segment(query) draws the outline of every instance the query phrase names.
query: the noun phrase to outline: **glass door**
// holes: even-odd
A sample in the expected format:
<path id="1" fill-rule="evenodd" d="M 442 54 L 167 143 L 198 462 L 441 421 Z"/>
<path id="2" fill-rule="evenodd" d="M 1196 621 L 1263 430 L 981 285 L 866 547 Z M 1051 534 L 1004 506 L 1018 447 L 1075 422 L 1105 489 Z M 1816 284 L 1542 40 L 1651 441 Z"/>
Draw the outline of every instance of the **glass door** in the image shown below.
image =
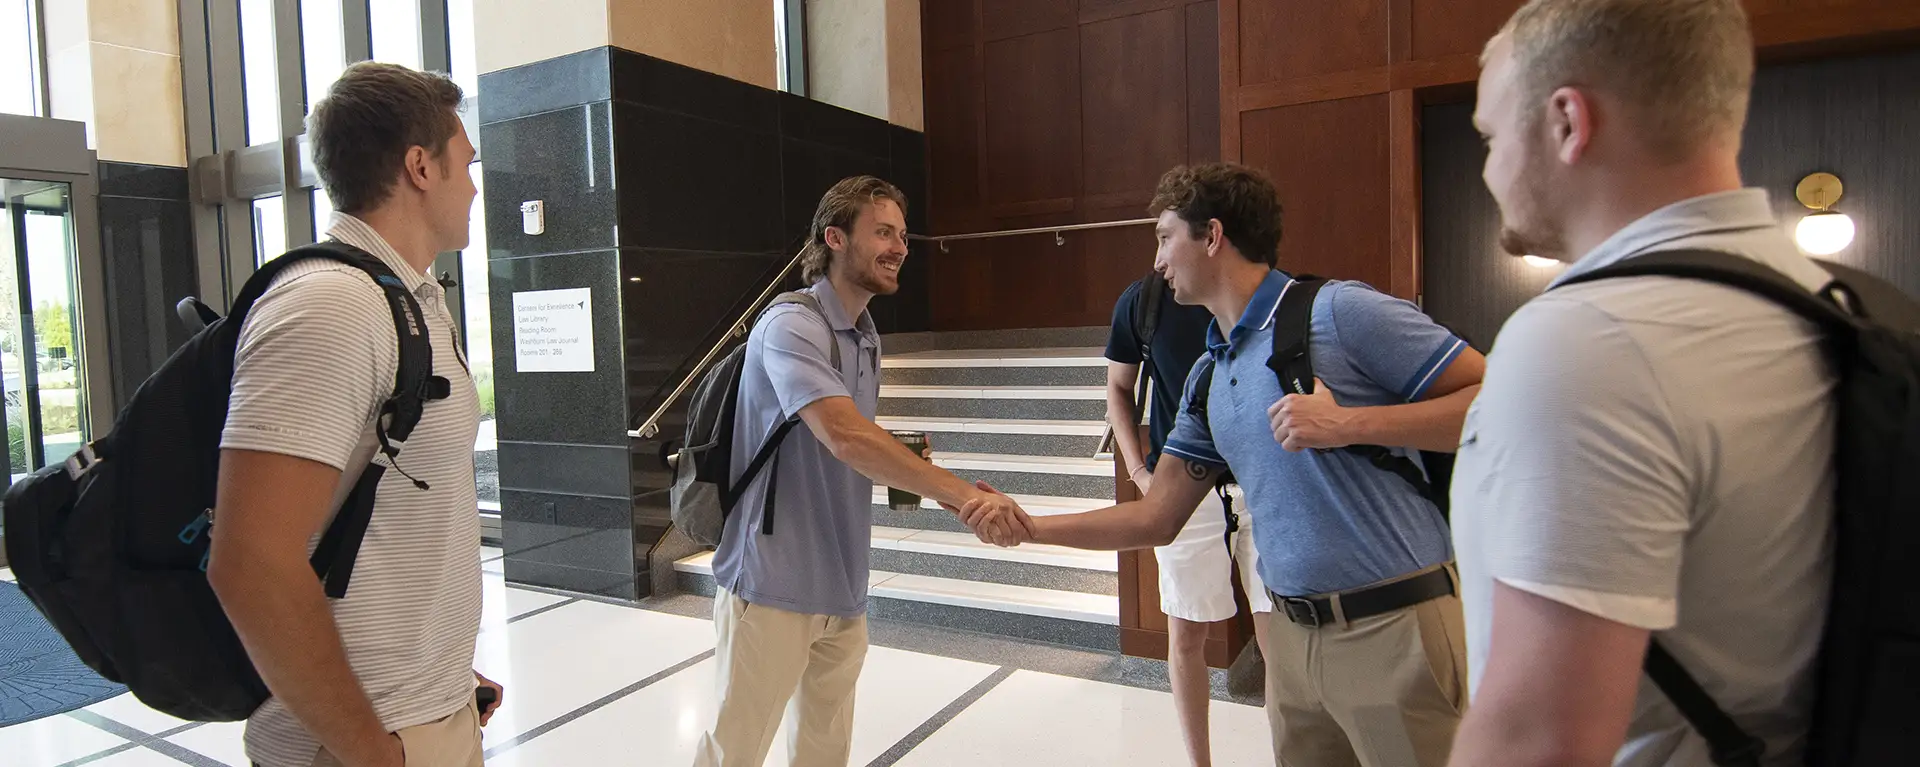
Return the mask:
<path id="1" fill-rule="evenodd" d="M 81 341 L 77 287 L 72 193 L 68 183 L 0 178 L 0 211 L 6 230 L 0 233 L 0 375 L 5 397 L 0 397 L 7 439 L 7 471 L 14 480 L 43 466 L 65 460 L 91 437 Z"/>

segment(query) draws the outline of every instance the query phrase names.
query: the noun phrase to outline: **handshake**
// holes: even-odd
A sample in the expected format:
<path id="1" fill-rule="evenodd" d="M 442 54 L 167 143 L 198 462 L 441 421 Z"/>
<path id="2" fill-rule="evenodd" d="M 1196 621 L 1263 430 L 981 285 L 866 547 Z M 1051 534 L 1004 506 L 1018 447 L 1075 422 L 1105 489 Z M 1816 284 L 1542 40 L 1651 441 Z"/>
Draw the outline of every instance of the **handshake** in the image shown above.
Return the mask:
<path id="1" fill-rule="evenodd" d="M 1032 519 L 1016 502 L 984 481 L 979 481 L 974 484 L 979 493 L 960 507 L 942 504 L 968 526 L 981 541 L 1003 547 L 1011 547 L 1034 540 L 1036 533 Z"/>

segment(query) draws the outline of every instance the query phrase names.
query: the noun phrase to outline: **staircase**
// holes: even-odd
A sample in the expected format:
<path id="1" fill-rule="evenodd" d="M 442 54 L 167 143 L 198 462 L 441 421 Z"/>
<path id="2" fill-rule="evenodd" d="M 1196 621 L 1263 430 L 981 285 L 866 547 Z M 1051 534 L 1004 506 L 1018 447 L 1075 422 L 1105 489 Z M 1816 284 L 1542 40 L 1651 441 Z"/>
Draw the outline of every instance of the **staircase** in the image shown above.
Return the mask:
<path id="1" fill-rule="evenodd" d="M 1104 328 L 889 336 L 883 341 L 882 384 L 878 423 L 883 429 L 927 432 L 936 464 L 970 480 L 983 479 L 1015 498 L 1032 515 L 1072 513 L 1110 505 L 1115 491 L 1112 459 L 1093 457 L 1104 431 Z M 927 500 L 918 511 L 894 512 L 887 504 L 885 487 L 874 488 L 870 616 L 1096 649 L 1117 650 L 1119 605 L 1116 554 L 1028 544 L 1007 550 L 979 542 L 953 515 Z M 679 587 L 709 596 L 714 590 L 709 551 L 676 562 Z"/>

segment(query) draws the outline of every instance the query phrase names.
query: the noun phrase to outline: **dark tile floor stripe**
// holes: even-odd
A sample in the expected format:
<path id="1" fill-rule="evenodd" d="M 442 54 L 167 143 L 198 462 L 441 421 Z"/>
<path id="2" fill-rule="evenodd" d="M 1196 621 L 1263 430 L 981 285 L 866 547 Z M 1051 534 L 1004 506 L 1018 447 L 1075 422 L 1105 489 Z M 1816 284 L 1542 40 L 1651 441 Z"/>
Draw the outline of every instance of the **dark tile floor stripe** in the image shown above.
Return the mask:
<path id="1" fill-rule="evenodd" d="M 487 750 L 483 757 L 489 759 L 574 721 L 630 695 L 713 657 L 715 651 L 707 650 L 702 653 L 610 694 Z"/>
<path id="2" fill-rule="evenodd" d="M 190 722 L 158 734 L 154 737 L 165 739 L 203 726 L 207 723 L 201 722 Z"/>
<path id="3" fill-rule="evenodd" d="M 66 713 L 67 715 L 102 730 L 134 742 L 135 745 L 151 749 L 183 763 L 197 767 L 227 767 L 223 763 L 168 741 L 159 736 L 147 733 L 99 714 L 82 709 Z"/>
<path id="4" fill-rule="evenodd" d="M 1010 666 L 1004 666 L 940 711 L 902 739 L 886 752 L 869 763 L 867 767 L 891 767 L 974 704 L 1019 670 Z"/>
<path id="5" fill-rule="evenodd" d="M 140 748 L 142 744 L 135 742 L 130 742 L 84 757 L 66 762 L 56 767 L 78 767 L 108 758 L 133 749 Z"/>
<path id="6" fill-rule="evenodd" d="M 564 607 L 582 601 L 577 598 L 572 598 L 537 608 L 508 618 L 507 623 L 510 624 Z"/>

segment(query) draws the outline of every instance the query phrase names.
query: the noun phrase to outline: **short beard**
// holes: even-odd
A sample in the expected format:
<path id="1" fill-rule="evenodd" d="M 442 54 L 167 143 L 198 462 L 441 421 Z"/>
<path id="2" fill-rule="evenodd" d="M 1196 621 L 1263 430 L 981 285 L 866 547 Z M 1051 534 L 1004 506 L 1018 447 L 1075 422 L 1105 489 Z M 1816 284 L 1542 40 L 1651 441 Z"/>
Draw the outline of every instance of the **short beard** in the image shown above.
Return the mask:
<path id="1" fill-rule="evenodd" d="M 897 277 L 890 286 L 882 284 L 881 280 L 871 273 L 862 273 L 854 278 L 854 284 L 859 288 L 874 295 L 892 295 L 898 291 L 899 287 Z"/>

